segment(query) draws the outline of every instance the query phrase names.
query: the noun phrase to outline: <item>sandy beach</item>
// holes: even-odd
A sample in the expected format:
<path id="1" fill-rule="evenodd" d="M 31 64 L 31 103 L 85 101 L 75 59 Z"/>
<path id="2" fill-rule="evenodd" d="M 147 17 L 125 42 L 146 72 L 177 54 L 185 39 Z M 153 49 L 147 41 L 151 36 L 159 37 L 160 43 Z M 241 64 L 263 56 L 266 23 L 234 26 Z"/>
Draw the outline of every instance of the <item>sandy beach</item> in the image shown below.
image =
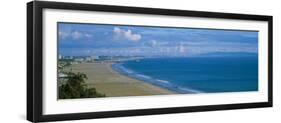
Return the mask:
<path id="1" fill-rule="evenodd" d="M 70 69 L 71 68 L 73 72 L 81 72 L 86 74 L 88 78 L 85 82 L 91 87 L 95 87 L 97 91 L 101 93 L 106 94 L 107 97 L 130 96 L 156 95 L 173 94 L 176 93 L 166 89 L 138 80 L 122 75 L 115 71 L 111 68 L 112 63 L 80 63 L 82 64 L 77 64 L 71 65 Z"/>

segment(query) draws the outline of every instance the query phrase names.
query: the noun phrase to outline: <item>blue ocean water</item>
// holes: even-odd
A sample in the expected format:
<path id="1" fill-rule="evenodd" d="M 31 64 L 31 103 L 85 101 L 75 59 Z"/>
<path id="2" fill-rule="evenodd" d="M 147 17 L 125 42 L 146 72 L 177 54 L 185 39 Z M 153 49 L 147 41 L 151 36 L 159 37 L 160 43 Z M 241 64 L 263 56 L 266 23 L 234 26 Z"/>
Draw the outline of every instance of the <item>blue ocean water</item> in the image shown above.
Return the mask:
<path id="1" fill-rule="evenodd" d="M 202 93 L 225 92 L 233 92 L 254 91 L 258 91 L 258 58 L 253 56 L 254 57 L 197 57 L 175 58 L 149 58 L 138 60 L 126 61 L 121 63 L 113 64 L 112 68 L 120 73 L 130 77 L 144 81 L 179 93 Z"/>

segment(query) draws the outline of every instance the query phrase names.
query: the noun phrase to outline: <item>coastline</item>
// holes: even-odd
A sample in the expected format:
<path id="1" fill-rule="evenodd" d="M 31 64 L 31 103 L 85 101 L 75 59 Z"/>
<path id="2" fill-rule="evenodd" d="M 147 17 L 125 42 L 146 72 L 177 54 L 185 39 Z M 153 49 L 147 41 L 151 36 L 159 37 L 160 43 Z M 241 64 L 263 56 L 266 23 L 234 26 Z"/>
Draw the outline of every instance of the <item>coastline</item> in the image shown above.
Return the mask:
<path id="1" fill-rule="evenodd" d="M 90 87 L 94 87 L 97 91 L 106 95 L 106 97 L 111 97 L 130 96 L 134 96 L 155 95 L 161 95 L 176 94 L 177 92 L 172 91 L 147 82 L 127 76 L 113 69 L 112 65 L 116 63 L 80 63 L 82 64 L 77 64 L 71 65 L 70 70 L 71 68 L 73 72 L 81 72 L 86 74 L 88 78 L 85 83 Z"/>
<path id="2" fill-rule="evenodd" d="M 189 88 L 185 87 L 181 87 L 170 83 L 169 81 L 158 79 L 152 78 L 149 76 L 148 76 L 134 72 L 135 71 L 125 68 L 122 64 L 124 63 L 120 62 L 122 63 L 115 63 L 111 65 L 113 70 L 114 70 L 120 74 L 121 74 L 130 78 L 139 80 L 152 85 L 159 87 L 175 92 L 179 94 L 183 94 L 200 93 L 205 93 L 202 91 L 196 90 Z"/>

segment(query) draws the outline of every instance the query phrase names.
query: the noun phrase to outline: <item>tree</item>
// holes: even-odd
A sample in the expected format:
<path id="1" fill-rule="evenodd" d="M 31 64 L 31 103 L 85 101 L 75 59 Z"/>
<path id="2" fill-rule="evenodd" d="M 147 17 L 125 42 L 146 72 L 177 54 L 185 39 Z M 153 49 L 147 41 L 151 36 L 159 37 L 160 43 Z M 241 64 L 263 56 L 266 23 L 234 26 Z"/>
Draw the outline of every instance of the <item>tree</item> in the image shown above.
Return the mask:
<path id="1" fill-rule="evenodd" d="M 65 74 L 67 75 L 67 79 L 66 82 L 65 82 L 59 86 L 59 98 L 62 99 L 66 99 L 83 98 L 88 98 L 101 97 L 105 97 L 105 94 L 98 93 L 95 88 L 90 88 L 86 85 L 85 80 L 87 78 L 86 74 L 82 73 L 78 73 L 68 72 Z"/>

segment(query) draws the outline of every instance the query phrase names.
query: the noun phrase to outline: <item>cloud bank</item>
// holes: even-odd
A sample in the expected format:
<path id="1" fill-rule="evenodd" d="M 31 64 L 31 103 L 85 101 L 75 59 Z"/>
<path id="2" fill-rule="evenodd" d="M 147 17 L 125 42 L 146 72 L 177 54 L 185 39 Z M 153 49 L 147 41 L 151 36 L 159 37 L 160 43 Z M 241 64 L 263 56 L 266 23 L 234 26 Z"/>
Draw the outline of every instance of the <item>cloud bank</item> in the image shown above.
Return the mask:
<path id="1" fill-rule="evenodd" d="M 86 38 L 91 38 L 92 36 L 92 34 L 80 32 L 78 31 L 59 31 L 59 38 L 64 39 L 71 39 L 76 40 Z"/>
<path id="2" fill-rule="evenodd" d="M 113 31 L 114 33 L 114 37 L 117 39 L 126 39 L 132 41 L 138 41 L 140 40 L 142 36 L 139 34 L 133 34 L 131 30 L 130 29 L 128 30 L 127 31 L 122 29 L 118 27 L 114 27 Z"/>

